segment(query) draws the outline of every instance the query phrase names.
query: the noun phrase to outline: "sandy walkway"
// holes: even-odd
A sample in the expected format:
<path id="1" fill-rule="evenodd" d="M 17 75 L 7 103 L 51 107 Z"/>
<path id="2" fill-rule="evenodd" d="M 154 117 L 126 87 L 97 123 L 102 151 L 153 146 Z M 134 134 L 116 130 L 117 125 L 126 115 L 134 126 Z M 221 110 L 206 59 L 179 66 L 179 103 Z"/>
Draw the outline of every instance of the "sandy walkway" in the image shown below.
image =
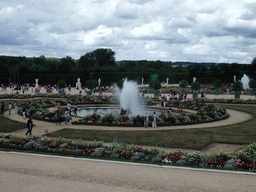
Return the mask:
<path id="1" fill-rule="evenodd" d="M 128 131 L 126 130 L 132 131 L 136 131 L 140 130 L 147 131 L 161 130 L 180 129 L 202 128 L 213 127 L 222 126 L 227 125 L 234 124 L 245 121 L 253 117 L 252 116 L 252 115 L 247 113 L 233 110 L 227 108 L 227 112 L 231 115 L 228 119 L 208 123 L 200 124 L 187 125 L 167 126 L 154 128 L 150 127 L 149 128 L 139 127 L 117 127 L 105 126 L 83 125 L 65 125 L 63 122 L 61 125 L 57 125 L 57 127 L 54 123 L 44 122 L 46 121 L 33 120 L 34 124 L 36 125 L 34 129 L 32 134 L 42 136 L 40 135 L 45 134 L 45 131 L 52 132 L 65 128 L 83 129 L 104 130 L 113 130 Z M 4 116 L 11 119 L 22 122 L 27 122 L 27 120 L 23 119 L 22 116 L 15 114 L 13 109 L 11 113 L 11 116 L 8 115 L 8 112 L 4 112 Z M 15 132 L 12 132 L 20 136 L 25 134 L 26 130 L 27 129 L 22 129 L 24 130 L 19 130 Z M 72 118 L 74 119 L 70 122 L 77 120 L 77 118 Z"/>
<path id="2" fill-rule="evenodd" d="M 148 166 L 101 161 L 76 159 L 72 158 L 65 158 L 44 156 L 0 153 L 0 184 L 1 192 L 50 191 L 120 191 L 124 192 L 137 191 L 226 191 L 256 191 L 255 175 L 243 174 L 227 173 L 211 172 L 207 171 L 179 169 L 171 167 Z"/>

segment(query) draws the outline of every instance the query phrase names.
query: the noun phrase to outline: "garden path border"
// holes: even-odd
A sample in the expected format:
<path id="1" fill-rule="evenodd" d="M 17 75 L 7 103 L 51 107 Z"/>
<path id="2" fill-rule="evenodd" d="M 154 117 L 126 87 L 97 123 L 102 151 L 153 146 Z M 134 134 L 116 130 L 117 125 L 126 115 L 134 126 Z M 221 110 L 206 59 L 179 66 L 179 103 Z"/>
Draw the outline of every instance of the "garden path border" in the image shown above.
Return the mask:
<path id="1" fill-rule="evenodd" d="M 251 114 L 244 112 L 228 109 L 227 110 L 228 114 L 229 112 L 230 117 L 226 119 L 219 121 L 212 122 L 199 124 L 185 125 L 181 125 L 169 126 L 153 128 L 149 127 L 150 128 L 138 127 L 115 127 L 105 126 L 83 125 L 65 125 L 63 122 L 62 125 L 57 125 L 57 126 L 53 123 L 37 120 L 34 119 L 33 121 L 36 126 L 33 130 L 33 134 L 37 136 L 41 136 L 45 133 L 47 129 L 48 133 L 57 131 L 58 130 L 65 128 L 83 129 L 88 130 L 110 130 L 131 131 L 150 131 L 161 130 L 182 129 L 200 128 L 215 127 L 223 126 L 227 125 L 234 124 L 249 120 L 253 117 Z M 7 110 L 4 114 L 4 116 L 13 120 L 19 121 L 25 123 L 27 122 L 27 119 L 23 119 L 21 115 L 15 114 L 14 109 L 12 109 L 10 117 Z M 13 134 L 17 134 L 19 136 L 24 136 L 26 132 L 26 128 L 20 130 L 12 132 Z M 72 121 L 78 120 L 77 119 L 77 118 L 73 118 Z M 167 106 L 166 109 L 168 108 Z"/>

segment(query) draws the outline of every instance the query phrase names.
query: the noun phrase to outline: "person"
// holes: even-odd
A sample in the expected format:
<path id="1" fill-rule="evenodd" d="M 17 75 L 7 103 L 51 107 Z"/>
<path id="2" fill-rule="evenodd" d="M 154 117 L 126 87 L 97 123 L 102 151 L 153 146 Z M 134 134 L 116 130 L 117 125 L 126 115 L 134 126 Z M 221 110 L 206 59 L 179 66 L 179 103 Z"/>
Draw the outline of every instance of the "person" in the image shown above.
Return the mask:
<path id="1" fill-rule="evenodd" d="M 152 127 L 157 127 L 156 120 L 157 120 L 156 113 L 155 111 L 153 114 L 153 116 Z"/>
<path id="2" fill-rule="evenodd" d="M 63 90 L 63 95 L 64 99 L 66 95 L 66 92 L 64 88 Z"/>
<path id="3" fill-rule="evenodd" d="M 57 112 L 61 113 L 59 112 L 61 112 L 61 107 L 60 103 L 58 103 L 57 108 Z"/>
<path id="4" fill-rule="evenodd" d="M 9 105 L 9 115 L 11 115 L 12 104 L 10 102 Z"/>
<path id="5" fill-rule="evenodd" d="M 70 112 L 71 110 L 72 104 L 71 106 L 70 102 L 68 102 L 67 104 L 67 108 Z"/>
<path id="6" fill-rule="evenodd" d="M 75 104 L 74 109 L 74 115 L 77 116 L 77 108 L 78 110 L 77 104 Z"/>
<path id="7" fill-rule="evenodd" d="M 66 109 L 64 114 L 65 118 L 65 123 L 67 126 L 69 119 L 69 111 L 70 110 Z"/>
<path id="8" fill-rule="evenodd" d="M 144 127 L 148 127 L 149 117 L 148 113 L 146 111 L 144 118 Z"/>
<path id="9" fill-rule="evenodd" d="M 33 123 L 33 122 L 31 117 L 30 116 L 28 122 L 27 120 L 27 125 L 28 131 L 26 133 L 26 137 L 29 132 L 31 136 L 32 133 Z"/>
<path id="10" fill-rule="evenodd" d="M 1 104 L 1 112 L 3 115 L 4 109 L 4 101 L 2 101 Z"/>
<path id="11" fill-rule="evenodd" d="M 59 110 L 57 111 L 58 119 L 56 123 L 57 126 L 57 124 L 61 125 L 61 119 L 62 113 L 61 115 L 61 110 Z"/>
<path id="12" fill-rule="evenodd" d="M 182 106 L 180 106 L 179 109 L 179 115 L 182 115 Z"/>
<path id="13" fill-rule="evenodd" d="M 171 115 L 172 115 L 173 112 L 171 108 L 170 107 L 167 113 Z"/>
<path id="14" fill-rule="evenodd" d="M 15 112 L 17 115 L 18 109 L 18 105 L 16 101 L 14 101 Z"/>
<path id="15" fill-rule="evenodd" d="M 26 120 L 26 110 L 25 105 L 22 110 L 24 120 L 25 118 Z"/>

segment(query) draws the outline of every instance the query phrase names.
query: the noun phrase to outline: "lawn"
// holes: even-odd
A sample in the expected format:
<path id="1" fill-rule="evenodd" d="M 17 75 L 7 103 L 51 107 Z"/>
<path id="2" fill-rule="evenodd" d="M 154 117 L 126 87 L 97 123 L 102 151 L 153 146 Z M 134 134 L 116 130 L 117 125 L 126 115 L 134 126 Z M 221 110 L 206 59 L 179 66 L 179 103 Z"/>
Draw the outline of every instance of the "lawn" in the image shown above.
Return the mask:
<path id="1" fill-rule="evenodd" d="M 18 130 L 26 128 L 26 123 L 19 122 L 11 120 L 2 116 L 0 118 L 0 133 L 4 132 L 4 133 L 8 132 L 12 132 Z"/>
<path id="2" fill-rule="evenodd" d="M 254 117 L 250 120 L 240 123 L 232 125 L 217 127 L 197 129 L 185 129 L 173 130 L 151 131 L 111 131 L 87 130 L 65 129 L 53 133 L 49 133 L 48 136 L 55 137 L 60 136 L 75 139 L 81 138 L 87 140 L 102 140 L 106 142 L 112 142 L 114 137 L 118 137 L 117 138 L 120 143 L 121 141 L 138 145 L 146 145 L 166 147 L 190 148 L 195 149 L 201 149 L 211 143 L 222 143 L 245 144 L 249 144 L 255 142 L 256 136 L 256 109 L 251 105 L 228 105 L 228 104 L 224 107 L 232 109 L 239 110 L 253 114 Z"/>
<path id="3" fill-rule="evenodd" d="M 26 123 L 19 122 L 11 120 L 2 116 L 0 118 L 0 133 L 5 132 L 11 132 L 22 129 L 26 128 Z M 12 105 L 14 104 L 14 100 L 0 100 L 0 102 L 4 101 L 5 105 L 5 111 L 9 110 L 8 109 L 8 105 L 11 101 Z M 17 100 L 19 99 L 16 100 L 19 105 L 25 102 L 27 102 L 27 100 L 23 99 L 25 100 Z"/>

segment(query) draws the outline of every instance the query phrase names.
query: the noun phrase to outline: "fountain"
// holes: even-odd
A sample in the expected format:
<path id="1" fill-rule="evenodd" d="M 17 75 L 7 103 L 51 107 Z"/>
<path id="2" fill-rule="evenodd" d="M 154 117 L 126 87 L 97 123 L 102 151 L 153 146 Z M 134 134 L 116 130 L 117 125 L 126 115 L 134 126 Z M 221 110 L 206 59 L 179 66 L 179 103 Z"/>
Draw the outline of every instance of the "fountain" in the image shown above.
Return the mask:
<path id="1" fill-rule="evenodd" d="M 129 111 L 131 116 L 135 116 L 139 114 L 144 114 L 145 112 L 145 111 L 141 104 L 139 100 L 138 92 L 137 83 L 133 81 L 128 81 L 127 78 L 126 78 L 123 84 L 123 88 L 121 90 L 117 88 L 117 91 L 121 109 L 127 110 Z"/>
<path id="2" fill-rule="evenodd" d="M 77 116 L 84 117 L 82 116 L 90 115 L 94 113 L 96 113 L 102 116 L 102 117 L 106 115 L 107 114 L 119 115 L 121 111 L 125 112 L 122 114 L 125 114 L 131 117 L 131 116 L 144 115 L 146 111 L 147 112 L 152 115 L 154 111 L 155 111 L 158 116 L 161 115 L 162 111 L 153 110 L 145 109 L 139 98 L 139 94 L 137 86 L 137 83 L 133 81 L 129 81 L 125 79 L 123 84 L 123 88 L 122 89 L 116 88 L 120 105 L 120 107 L 105 107 L 97 108 L 93 107 L 81 108 L 83 109 L 77 111 Z"/>
<path id="3" fill-rule="evenodd" d="M 245 74 L 244 74 L 241 80 L 241 81 L 243 84 L 243 89 L 245 90 L 249 89 L 249 80 L 250 80 L 248 76 Z"/>

